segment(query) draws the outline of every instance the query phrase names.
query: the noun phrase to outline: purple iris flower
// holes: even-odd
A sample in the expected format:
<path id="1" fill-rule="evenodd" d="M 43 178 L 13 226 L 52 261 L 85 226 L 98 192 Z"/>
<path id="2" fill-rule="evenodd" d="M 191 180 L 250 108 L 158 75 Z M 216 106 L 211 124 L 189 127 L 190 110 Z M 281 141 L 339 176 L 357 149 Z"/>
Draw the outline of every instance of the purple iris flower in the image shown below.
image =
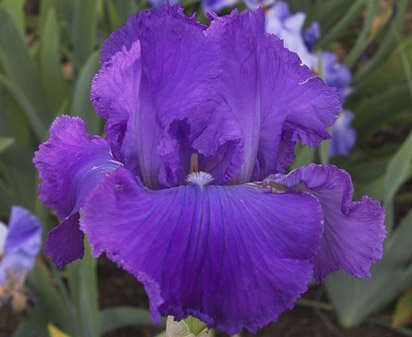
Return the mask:
<path id="1" fill-rule="evenodd" d="M 92 83 L 91 99 L 98 114 L 106 120 L 104 138 L 89 135 L 84 122 L 77 117 L 61 116 L 52 124 L 49 140 L 42 144 L 34 159 L 42 180 L 40 196 L 46 205 L 57 210 L 63 222 L 49 233 L 46 252 L 60 267 L 83 255 L 83 233 L 87 234 L 94 256 L 105 254 L 143 283 L 150 299 L 150 308 L 154 321 L 159 322 L 161 316 L 170 315 L 179 320 L 192 315 L 221 330 L 231 334 L 246 328 L 252 332 L 275 320 L 305 292 L 313 276 L 320 282 L 330 272 L 341 269 L 357 277 L 367 277 L 372 264 L 382 256 L 382 245 L 385 235 L 383 210 L 377 202 L 365 197 L 356 202 L 352 201 L 352 183 L 348 174 L 332 165 L 311 165 L 283 174 L 294 159 L 294 148 L 297 141 L 313 147 L 330 137 L 327 128 L 333 124 L 342 106 L 336 89 L 328 87 L 305 66 L 296 54 L 287 50 L 276 36 L 265 33 L 263 11 L 234 12 L 224 17 L 214 16 L 209 27 L 202 25 L 193 17 L 186 17 L 179 6 L 164 6 L 134 15 L 104 43 L 101 53 L 101 68 Z"/>
<path id="2" fill-rule="evenodd" d="M 329 148 L 329 155 L 331 158 L 337 156 L 345 156 L 350 154 L 356 142 L 356 132 L 352 126 L 354 115 L 352 111 L 345 110 L 340 113 L 334 126 L 332 127 L 331 132 L 332 137 Z M 342 103 L 345 101 L 346 97 L 350 92 L 351 74 L 349 68 L 345 65 L 338 62 L 335 54 L 331 52 L 320 52 L 321 62 L 321 70 L 326 84 L 337 89 L 339 93 Z"/>
<path id="3" fill-rule="evenodd" d="M 351 151 L 356 141 L 356 133 L 352 126 L 352 121 L 354 117 L 353 112 L 349 110 L 345 110 L 338 114 L 337 120 L 335 124 L 331 130 L 332 140 L 329 147 L 329 156 L 331 157 L 348 155 Z"/>
<path id="4" fill-rule="evenodd" d="M 303 39 L 305 44 L 309 51 L 313 51 L 312 50 L 315 44 L 319 39 L 321 35 L 320 25 L 319 22 L 315 21 L 316 22 L 312 22 L 310 26 L 303 32 Z"/>
<path id="5" fill-rule="evenodd" d="M 350 92 L 350 85 L 352 78 L 349 68 L 345 65 L 338 62 L 336 54 L 332 52 L 320 52 L 321 64 L 321 71 L 327 85 L 334 87 L 338 90 L 342 103 L 344 102 L 346 97 Z"/>
<path id="6" fill-rule="evenodd" d="M 35 260 L 40 248 L 41 240 L 41 224 L 36 217 L 27 210 L 16 205 L 12 209 L 9 224 L 8 226 L 0 222 L 0 286 L 5 284 L 11 276 L 15 281 L 22 281 L 34 266 Z"/>

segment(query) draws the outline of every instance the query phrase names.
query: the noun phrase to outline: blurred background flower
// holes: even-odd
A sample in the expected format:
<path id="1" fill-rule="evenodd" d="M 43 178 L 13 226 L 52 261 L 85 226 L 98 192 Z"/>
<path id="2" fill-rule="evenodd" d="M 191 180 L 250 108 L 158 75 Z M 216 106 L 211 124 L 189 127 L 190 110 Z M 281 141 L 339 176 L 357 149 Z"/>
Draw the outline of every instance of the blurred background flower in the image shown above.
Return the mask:
<path id="1" fill-rule="evenodd" d="M 34 266 L 36 258 L 40 249 L 42 226 L 38 219 L 26 209 L 15 205 L 11 210 L 10 220 L 8 226 L 0 222 L 0 304 L 5 305 L 10 304 L 14 311 L 20 311 L 25 308 L 27 300 L 27 295 L 24 286 L 25 279 Z"/>

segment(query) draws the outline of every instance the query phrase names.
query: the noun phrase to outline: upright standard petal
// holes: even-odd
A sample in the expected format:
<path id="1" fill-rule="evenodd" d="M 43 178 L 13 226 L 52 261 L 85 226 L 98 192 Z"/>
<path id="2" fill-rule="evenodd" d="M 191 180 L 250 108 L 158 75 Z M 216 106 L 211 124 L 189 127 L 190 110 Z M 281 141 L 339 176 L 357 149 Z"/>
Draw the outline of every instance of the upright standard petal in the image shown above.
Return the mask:
<path id="1" fill-rule="evenodd" d="M 104 63 L 99 71 L 95 76 L 92 81 L 90 98 L 97 113 L 107 121 L 105 127 L 106 139 L 110 142 L 113 153 L 116 158 L 122 160 L 121 148 L 126 130 L 129 114 L 135 112 L 138 104 L 137 99 L 139 91 L 142 69 L 140 40 L 136 40 L 131 46 L 129 50 L 125 47 L 121 50 L 115 53 L 110 60 Z M 137 161 L 133 166 L 138 167 Z"/>
<path id="2" fill-rule="evenodd" d="M 59 261 L 72 262 L 66 258 L 67 254 L 76 258 L 83 256 L 83 247 L 82 237 L 76 236 L 80 241 L 73 245 L 63 249 L 61 245 L 65 240 L 67 226 L 72 226 L 78 217 L 76 214 L 83 205 L 85 198 L 107 173 L 122 165 L 113 159 L 109 144 L 103 139 L 97 136 L 90 136 L 87 132 L 86 125 L 79 117 L 61 116 L 56 119 L 50 129 L 50 139 L 41 145 L 34 158 L 34 162 L 42 181 L 39 187 L 39 194 L 41 199 L 47 207 L 55 209 L 58 215 L 64 222 L 53 230 L 51 238 L 59 238 L 64 241 L 54 240 L 46 243 L 48 254 L 61 266 Z"/>
<path id="3" fill-rule="evenodd" d="M 353 193 L 352 183 L 349 174 L 333 165 L 318 165 L 312 164 L 305 167 L 299 168 L 284 176 L 279 174 L 267 178 L 268 182 L 272 181 L 286 186 L 294 190 L 305 190 L 317 198 L 321 204 L 325 219 L 324 230 L 319 251 L 314 261 L 316 281 L 320 282 L 331 272 L 342 268 L 349 274 L 359 278 L 369 277 L 372 264 L 381 258 L 383 253 L 383 243 L 386 233 L 384 222 L 384 211 L 380 204 L 366 196 L 359 201 L 352 201 Z"/>
<path id="4" fill-rule="evenodd" d="M 4 256 L 0 261 L 0 285 L 6 282 L 8 273 L 12 272 L 18 276 L 23 277 L 33 268 L 36 257 L 40 249 L 42 225 L 37 218 L 27 210 L 19 206 L 15 206 L 12 208 L 7 235 L 3 252 Z"/>
<path id="5" fill-rule="evenodd" d="M 109 258 L 116 262 L 144 284 L 150 299 L 150 307 L 154 320 L 158 322 L 161 315 L 173 315 L 178 321 L 189 315 L 198 317 L 209 325 L 231 334 L 238 332 L 244 327 L 254 332 L 259 328 L 277 319 L 282 312 L 291 307 L 301 293 L 305 291 L 312 277 L 312 259 L 317 250 L 321 233 L 321 211 L 318 201 L 308 194 L 300 192 L 272 193 L 271 189 L 264 188 L 253 185 L 221 186 L 216 185 L 200 186 L 207 182 L 201 174 L 189 181 L 202 183 L 154 191 L 144 188 L 125 168 L 119 168 L 105 179 L 87 200 L 81 220 L 81 228 L 88 236 L 94 254 L 98 255 L 105 252 Z"/>
<path id="6" fill-rule="evenodd" d="M 233 182 L 237 183 L 264 179 L 268 174 L 284 170 L 293 158 L 293 146 L 297 139 L 306 145 L 317 146 L 321 140 L 329 138 L 327 127 L 333 124 L 341 108 L 338 96 L 334 89 L 328 87 L 306 67 L 302 65 L 297 55 L 284 48 L 283 43 L 275 36 L 264 33 L 264 13 L 260 10 L 254 12 L 248 11 L 241 13 L 233 11 L 231 15 L 220 18 L 215 16 L 206 34 L 219 45 L 221 56 L 221 71 L 220 75 L 223 85 L 222 92 L 231 109 L 236 115 L 244 136 L 244 164 Z M 282 155 L 282 167 L 278 166 Z"/>
<path id="7" fill-rule="evenodd" d="M 99 113 L 108 117 L 108 125 L 112 124 L 112 119 L 121 131 L 121 153 L 127 167 L 142 178 L 145 185 L 154 189 L 181 184 L 189 172 L 190 158 L 194 152 L 200 156 L 200 164 L 212 170 L 216 183 L 228 181 L 241 166 L 242 138 L 241 130 L 220 93 L 219 68 L 219 51 L 215 43 L 205 36 L 203 27 L 193 18 L 186 17 L 178 6 L 163 6 L 157 9 L 142 12 L 129 18 L 128 22 L 110 37 L 102 48 L 103 68 L 93 82 L 92 98 Z"/>

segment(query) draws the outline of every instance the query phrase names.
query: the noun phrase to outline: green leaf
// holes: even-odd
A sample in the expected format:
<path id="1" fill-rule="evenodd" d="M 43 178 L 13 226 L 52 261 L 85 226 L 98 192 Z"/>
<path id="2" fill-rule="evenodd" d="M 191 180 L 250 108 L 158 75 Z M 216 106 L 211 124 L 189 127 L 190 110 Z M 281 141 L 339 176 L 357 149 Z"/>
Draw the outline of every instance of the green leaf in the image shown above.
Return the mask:
<path id="1" fill-rule="evenodd" d="M 376 93 L 385 92 L 390 87 L 396 85 L 400 85 L 407 82 L 410 78 L 410 61 L 412 58 L 412 37 L 411 37 L 400 44 L 384 64 L 382 64 L 378 71 L 376 71 L 369 76 L 368 79 L 363 82 L 363 88 L 362 93 Z M 395 36 L 391 37 L 396 40 Z"/>
<path id="2" fill-rule="evenodd" d="M 166 331 L 164 331 L 160 333 L 155 336 L 156 337 L 166 337 Z"/>
<path id="3" fill-rule="evenodd" d="M 329 154 L 330 144 L 330 140 L 326 140 L 321 143 L 318 148 L 319 153 L 319 157 L 322 164 L 328 164 L 329 162 Z"/>
<path id="4" fill-rule="evenodd" d="M 108 0 L 104 3 L 106 4 L 106 9 L 110 26 L 110 31 L 112 31 L 116 30 L 120 26 L 123 21 L 121 20 L 120 15 L 115 5 L 113 0 Z M 123 2 L 127 3 L 127 0 Z"/>
<path id="5" fill-rule="evenodd" d="M 96 24 L 96 8 L 97 0 L 73 0 L 74 19 L 73 28 L 73 40 L 74 46 L 73 57 L 75 74 L 77 74 L 80 69 L 90 56 L 94 49 L 95 44 Z"/>
<path id="6" fill-rule="evenodd" d="M 348 55 L 345 59 L 345 63 L 348 67 L 352 68 L 355 63 L 366 49 L 371 41 L 369 39 L 372 29 L 375 17 L 377 15 L 379 7 L 379 3 L 374 0 L 368 0 L 367 15 L 362 26 L 362 29 L 358 35 L 355 44 L 351 49 Z"/>
<path id="7" fill-rule="evenodd" d="M 77 81 L 76 81 L 73 95 L 72 108 L 73 114 L 80 116 L 84 120 L 88 126 L 90 133 L 95 134 L 100 133 L 101 123 L 101 119 L 95 112 L 91 104 L 89 96 L 91 82 L 94 75 L 99 69 L 99 57 L 98 52 L 94 52 L 89 58 L 80 71 Z"/>
<path id="8" fill-rule="evenodd" d="M 389 163 L 385 177 L 385 205 L 392 201 L 394 196 L 396 192 L 399 188 L 410 176 L 410 169 L 412 161 L 412 131 L 400 148 L 395 154 Z"/>
<path id="9" fill-rule="evenodd" d="M 35 108 L 31 103 L 30 99 L 16 84 L 0 75 L 0 81 L 18 104 L 24 113 L 31 126 L 32 130 L 37 137 L 38 141 L 42 141 L 47 131 L 48 124 L 37 112 Z"/>
<path id="10" fill-rule="evenodd" d="M 21 37 L 24 37 L 25 31 L 25 27 L 24 6 L 25 0 L 3 0 L 1 4 L 3 7 L 9 14 L 13 20 L 18 30 Z"/>
<path id="11" fill-rule="evenodd" d="M 16 143 L 23 144 L 32 144 L 35 140 L 33 135 L 29 124 L 24 114 L 12 96 L 6 94 L 4 97 L 0 96 L 0 136 L 10 136 L 16 139 Z"/>
<path id="12" fill-rule="evenodd" d="M 126 21 L 130 14 L 133 13 L 137 12 L 141 7 L 146 5 L 146 0 L 141 0 L 136 3 L 136 1 L 132 0 L 112 0 L 117 10 L 118 15 L 120 16 L 120 20 L 122 23 Z"/>
<path id="13" fill-rule="evenodd" d="M 148 325 L 149 326 L 154 325 L 150 314 L 147 310 L 138 308 L 123 306 L 125 307 L 114 307 L 105 309 L 100 312 L 101 332 L 104 333 L 123 327 L 134 326 Z"/>
<path id="14" fill-rule="evenodd" d="M 380 66 L 386 61 L 388 57 L 398 45 L 398 41 L 394 37 L 394 32 L 401 33 L 403 29 L 403 25 L 408 4 L 408 0 L 398 0 L 396 3 L 396 9 L 389 24 L 386 25 L 386 29 L 382 32 L 383 34 L 382 40 L 377 51 L 374 55 L 372 59 L 360 67 L 358 72 L 355 75 L 353 79 L 354 92 L 358 95 L 362 95 L 359 90 L 366 85 L 362 82 L 369 80 L 370 76 L 380 71 Z"/>
<path id="15" fill-rule="evenodd" d="M 37 263 L 33 270 L 30 274 L 27 281 L 28 286 L 36 295 L 38 308 L 47 316 L 49 321 L 54 322 L 62 326 L 66 326 L 71 323 L 68 309 L 63 299 L 59 294 L 56 288 L 52 284 L 51 276 L 46 266 L 42 263 Z"/>
<path id="16" fill-rule="evenodd" d="M 1 138 L 0 139 L 0 154 L 11 146 L 15 141 L 15 139 L 10 137 L 3 137 Z"/>
<path id="17" fill-rule="evenodd" d="M 334 26 L 324 34 L 316 45 L 317 48 L 322 48 L 334 41 L 336 41 L 344 32 L 346 27 L 350 25 L 358 16 L 366 3 L 366 0 L 356 0 L 348 9 L 347 7 L 344 14 L 339 21 L 335 22 Z"/>
<path id="18" fill-rule="evenodd" d="M 44 325 L 34 319 L 30 319 L 30 320 L 25 321 L 18 326 L 11 337 L 24 337 L 43 336 L 47 336 L 47 330 L 46 330 Z"/>
<path id="19" fill-rule="evenodd" d="M 16 143 L 10 150 L 2 153 L 0 157 L 0 200 L 3 205 L 19 204 L 29 209 L 33 209 L 36 198 L 35 173 L 32 161 L 33 151 Z"/>
<path id="20" fill-rule="evenodd" d="M 186 324 L 190 332 L 196 336 L 200 334 L 202 332 L 207 329 L 207 325 L 203 322 L 196 318 L 192 316 L 188 316 L 184 321 Z"/>
<path id="21" fill-rule="evenodd" d="M 100 332 L 101 322 L 100 324 L 98 297 L 97 288 L 96 261 L 91 254 L 89 246 L 85 238 L 85 253 L 83 259 L 74 262 L 67 266 L 69 288 L 74 304 L 75 321 L 77 326 L 76 331 L 72 332 L 68 329 L 64 329 L 73 337 L 81 337 L 85 336 L 92 337 L 100 337 L 101 330 Z"/>
<path id="22" fill-rule="evenodd" d="M 332 1 L 328 0 L 317 0 L 314 9 L 314 14 L 309 16 L 307 22 L 319 21 L 321 28 L 322 26 L 322 31 L 330 31 L 330 30 L 342 16 L 347 10 L 348 4 L 347 0 L 336 0 Z"/>
<path id="23" fill-rule="evenodd" d="M 392 326 L 397 327 L 403 326 L 408 324 L 412 322 L 412 289 L 411 289 L 401 296 L 396 305 L 396 307 L 392 317 Z"/>
<path id="24" fill-rule="evenodd" d="M 291 168 L 294 169 L 299 167 L 304 166 L 314 161 L 315 149 L 307 146 L 298 145 L 296 151 L 296 158 L 294 162 L 292 163 Z"/>
<path id="25" fill-rule="evenodd" d="M 3 77 L 2 81 L 15 97 L 16 102 L 25 101 L 21 105 L 27 116 L 31 118 L 30 122 L 35 124 L 34 131 L 40 140 L 44 136 L 46 128 L 50 123 L 53 116 L 47 97 L 44 92 L 40 78 L 27 47 L 10 17 L 4 10 L 0 10 L 0 60 L 3 67 L 6 72 L 7 80 Z"/>
<path id="26" fill-rule="evenodd" d="M 38 26 L 41 29 L 43 29 L 46 22 L 47 15 L 48 15 L 50 10 L 52 9 L 56 9 L 56 1 L 58 0 L 41 0 L 40 5 L 40 12 Z"/>
<path id="27" fill-rule="evenodd" d="M 40 64 L 41 74 L 46 92 L 54 110 L 56 113 L 61 106 L 68 92 L 68 86 L 63 76 L 61 65 L 61 56 L 59 52 L 59 26 L 54 8 L 51 7 L 45 19 L 45 22 L 41 32 L 40 49 Z"/>
<path id="28" fill-rule="evenodd" d="M 358 132 L 358 143 L 361 144 L 374 132 L 378 129 L 385 123 L 402 113 L 408 110 L 412 103 L 412 97 L 409 93 L 409 89 L 407 83 L 401 86 L 393 88 L 388 88 L 382 93 L 369 98 L 365 100 L 360 104 L 354 107 L 353 110 L 356 111 L 356 117 L 353 124 Z"/>

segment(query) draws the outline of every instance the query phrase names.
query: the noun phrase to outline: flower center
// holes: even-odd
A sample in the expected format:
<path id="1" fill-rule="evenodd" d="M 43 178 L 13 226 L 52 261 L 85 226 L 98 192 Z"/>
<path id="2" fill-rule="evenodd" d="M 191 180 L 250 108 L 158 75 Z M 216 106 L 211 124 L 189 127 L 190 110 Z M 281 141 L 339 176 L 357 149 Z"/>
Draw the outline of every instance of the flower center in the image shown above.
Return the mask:
<path id="1" fill-rule="evenodd" d="M 193 172 L 188 175 L 186 179 L 187 182 L 193 184 L 199 185 L 199 186 L 203 187 L 208 184 L 214 180 L 213 176 L 206 172 L 201 171 L 199 172 Z"/>
<path id="2" fill-rule="evenodd" d="M 199 171 L 198 159 L 198 155 L 197 153 L 193 153 L 190 160 L 190 165 L 189 172 L 190 172 L 186 179 L 187 182 L 191 184 L 195 184 L 200 186 L 203 187 L 208 184 L 214 180 L 213 176 L 207 172 Z"/>

